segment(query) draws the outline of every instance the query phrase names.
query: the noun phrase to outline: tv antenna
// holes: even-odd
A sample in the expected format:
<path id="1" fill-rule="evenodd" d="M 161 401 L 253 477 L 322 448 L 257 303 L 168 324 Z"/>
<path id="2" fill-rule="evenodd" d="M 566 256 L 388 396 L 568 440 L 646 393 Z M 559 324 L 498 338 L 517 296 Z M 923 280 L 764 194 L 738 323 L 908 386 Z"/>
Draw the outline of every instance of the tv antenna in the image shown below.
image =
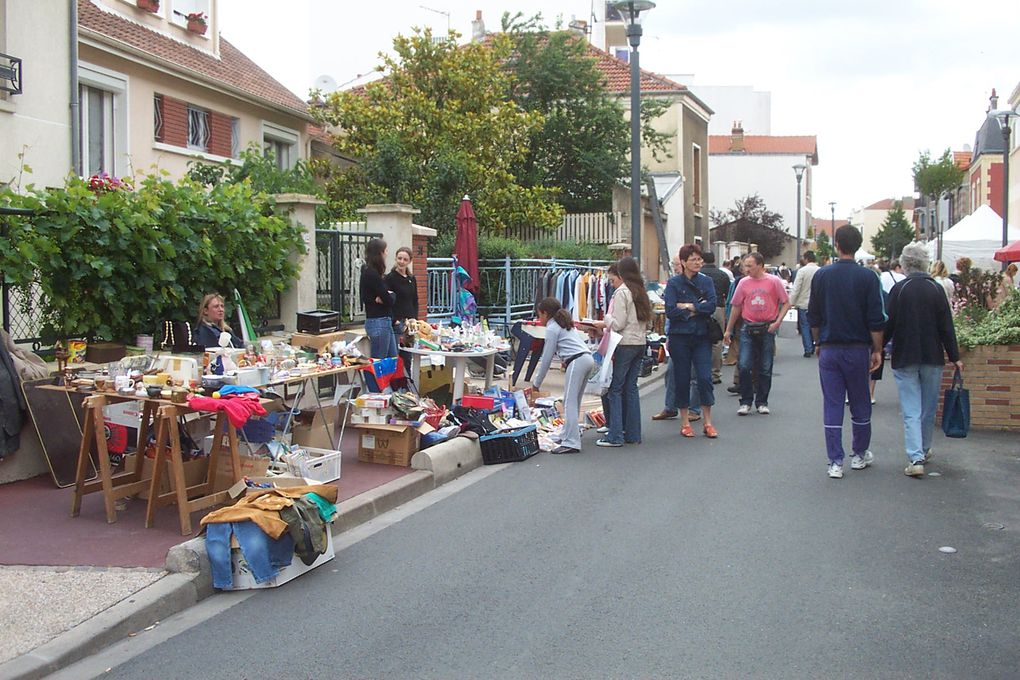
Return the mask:
<path id="1" fill-rule="evenodd" d="M 447 32 L 451 31 L 451 25 L 450 21 L 451 13 L 448 11 L 439 10 L 422 5 L 419 5 L 420 8 L 433 13 L 441 15 L 446 17 L 447 23 Z"/>

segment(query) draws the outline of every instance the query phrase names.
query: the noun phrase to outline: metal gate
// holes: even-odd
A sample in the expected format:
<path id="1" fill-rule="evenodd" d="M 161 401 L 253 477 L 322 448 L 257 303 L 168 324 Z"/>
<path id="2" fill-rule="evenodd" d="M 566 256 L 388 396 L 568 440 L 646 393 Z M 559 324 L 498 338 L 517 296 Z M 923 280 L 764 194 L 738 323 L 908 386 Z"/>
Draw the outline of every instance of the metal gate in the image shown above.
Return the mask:
<path id="1" fill-rule="evenodd" d="M 328 309 L 340 312 L 341 322 L 348 323 L 365 320 L 364 308 L 360 298 L 358 285 L 360 280 L 360 273 L 365 261 L 365 246 L 372 238 L 382 238 L 382 233 L 376 233 L 330 230 L 316 230 L 317 270 L 317 304 L 320 309 Z"/>

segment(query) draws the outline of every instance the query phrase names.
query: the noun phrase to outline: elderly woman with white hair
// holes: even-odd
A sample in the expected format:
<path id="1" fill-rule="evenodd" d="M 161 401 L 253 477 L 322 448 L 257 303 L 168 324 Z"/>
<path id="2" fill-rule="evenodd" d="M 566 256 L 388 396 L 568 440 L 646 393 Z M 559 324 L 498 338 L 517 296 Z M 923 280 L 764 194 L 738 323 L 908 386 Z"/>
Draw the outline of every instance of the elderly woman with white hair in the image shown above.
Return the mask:
<path id="1" fill-rule="evenodd" d="M 899 394 L 904 425 L 904 440 L 908 463 L 903 473 L 912 477 L 923 477 L 925 464 L 933 457 L 931 449 L 935 415 L 946 356 L 958 369 L 962 368 L 950 306 L 942 286 L 928 275 L 929 258 L 925 244 L 915 242 L 905 246 L 899 259 L 906 277 L 893 286 L 888 297 L 888 321 L 885 333 L 885 342 L 892 341 L 892 367 Z"/>

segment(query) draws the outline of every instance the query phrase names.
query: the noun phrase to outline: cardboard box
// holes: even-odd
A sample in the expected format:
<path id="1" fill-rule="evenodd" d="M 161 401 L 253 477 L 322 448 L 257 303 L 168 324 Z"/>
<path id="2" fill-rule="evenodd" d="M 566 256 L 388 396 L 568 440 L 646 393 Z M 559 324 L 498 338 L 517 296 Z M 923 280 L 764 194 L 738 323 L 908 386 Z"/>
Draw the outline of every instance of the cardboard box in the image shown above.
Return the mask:
<path id="1" fill-rule="evenodd" d="M 359 446 L 358 461 L 403 466 L 409 466 L 411 458 L 418 449 L 418 430 L 412 427 L 400 425 L 355 425 L 359 431 Z"/>
<path id="2" fill-rule="evenodd" d="M 260 584 L 256 583 L 240 548 L 231 548 L 231 563 L 233 582 L 232 587 L 224 590 L 240 590 L 273 588 L 282 585 L 315 568 L 332 560 L 335 557 L 331 526 L 327 525 L 327 550 L 311 564 L 306 566 L 296 555 L 290 565 L 281 569 L 276 577 Z"/>
<path id="3" fill-rule="evenodd" d="M 228 490 L 239 479 L 245 476 L 252 477 L 258 477 L 265 476 L 271 461 L 266 457 L 251 457 L 243 455 L 239 456 L 242 469 L 236 478 L 231 472 L 232 466 L 229 451 L 222 449 L 217 460 L 217 467 L 214 487 L 214 491 Z"/>
<path id="4" fill-rule="evenodd" d="M 208 469 L 208 458 L 203 457 L 187 461 L 183 463 L 186 485 L 190 487 L 205 483 Z M 154 459 L 141 456 L 142 469 L 141 480 L 151 480 L 154 466 Z M 137 453 L 132 453 L 125 456 L 125 470 L 134 470 L 139 458 Z M 166 469 L 161 482 L 160 494 L 171 492 L 169 476 Z M 148 488 L 138 494 L 139 498 L 145 499 L 149 497 Z"/>
<path id="5" fill-rule="evenodd" d="M 313 349 L 318 353 L 335 341 L 344 341 L 348 334 L 343 331 L 320 334 L 313 334 L 297 332 L 292 335 L 291 341 L 291 345 L 295 347 L 305 347 Z"/>
<path id="6" fill-rule="evenodd" d="M 326 406 L 320 411 L 311 410 L 304 413 L 312 413 L 312 418 L 303 422 L 294 421 L 291 430 L 292 436 L 291 441 L 294 445 L 298 445 L 324 449 L 334 449 L 336 443 L 337 423 L 339 419 L 339 408 L 335 406 Z M 332 435 L 333 440 L 329 441 Z"/>

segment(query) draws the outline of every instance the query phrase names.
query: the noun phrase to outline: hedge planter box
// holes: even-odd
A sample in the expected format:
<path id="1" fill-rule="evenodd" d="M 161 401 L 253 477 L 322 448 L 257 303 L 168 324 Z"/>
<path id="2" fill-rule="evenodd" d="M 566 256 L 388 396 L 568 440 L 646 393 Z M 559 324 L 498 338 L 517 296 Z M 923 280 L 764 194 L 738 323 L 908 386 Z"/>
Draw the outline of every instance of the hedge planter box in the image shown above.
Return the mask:
<path id="1" fill-rule="evenodd" d="M 187 30 L 190 32 L 195 33 L 200 35 L 204 35 L 207 30 L 207 26 L 206 22 L 202 21 L 194 20 L 188 20 L 187 25 Z"/>
<path id="2" fill-rule="evenodd" d="M 160 4 L 159 0 L 137 0 L 137 5 L 139 9 L 153 13 L 159 13 Z"/>
<path id="3" fill-rule="evenodd" d="M 963 375 L 965 388 L 969 390 L 971 413 L 971 427 L 979 429 L 1005 430 L 1020 432 L 1020 345 L 984 345 L 968 349 L 961 349 L 961 360 L 964 365 Z M 943 374 L 942 391 L 950 386 L 955 368 L 952 364 L 946 364 Z M 937 417 L 941 423 L 942 399 L 940 394 Z"/>

